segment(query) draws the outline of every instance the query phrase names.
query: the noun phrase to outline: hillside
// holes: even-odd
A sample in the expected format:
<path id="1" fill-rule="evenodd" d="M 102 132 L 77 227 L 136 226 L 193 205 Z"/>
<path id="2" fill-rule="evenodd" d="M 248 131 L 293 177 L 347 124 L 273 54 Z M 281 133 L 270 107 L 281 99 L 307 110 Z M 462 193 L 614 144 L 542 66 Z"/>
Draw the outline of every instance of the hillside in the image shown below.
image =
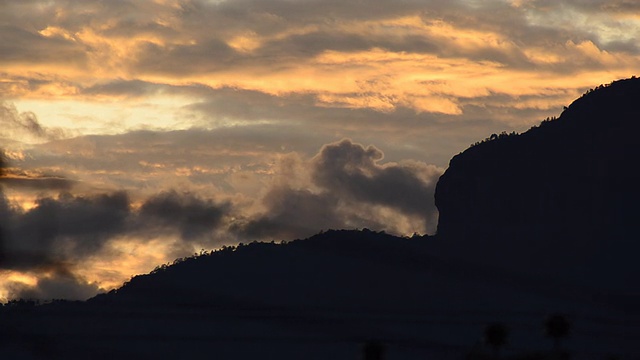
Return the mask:
<path id="1" fill-rule="evenodd" d="M 640 193 L 640 174 L 635 167 L 639 160 L 640 107 L 636 104 L 640 96 L 640 79 L 626 79 L 591 91 L 571 104 L 557 119 L 548 121 L 520 135 L 505 136 L 473 146 L 452 159 L 449 167 L 437 184 L 435 198 L 439 213 L 438 236 L 455 246 L 457 255 L 511 269 L 516 269 L 543 276 L 558 277 L 601 288 L 640 295 L 640 289 L 632 285 L 640 273 L 637 261 L 640 245 L 637 241 Z"/>
<path id="2" fill-rule="evenodd" d="M 55 302 L 44 306 L 14 305 L 0 311 L 3 324 L 0 348 L 11 358 L 111 359 L 116 358 L 179 358 L 200 359 L 212 357 L 243 360 L 258 357 L 285 359 L 357 359 L 364 343 L 372 338 L 382 341 L 387 349 L 388 359 L 458 359 L 476 347 L 485 326 L 494 321 L 505 322 L 513 335 L 507 355 L 550 350 L 550 342 L 541 332 L 542 319 L 551 312 L 569 313 L 576 329 L 565 346 L 581 358 L 598 359 L 608 353 L 634 354 L 640 328 L 640 315 L 635 310 L 637 304 L 612 296 L 606 296 L 574 284 L 544 281 L 513 272 L 447 259 L 433 253 L 432 237 L 399 238 L 374 231 L 327 231 L 314 237 L 284 244 L 254 243 L 181 260 L 146 275 L 137 276 L 119 289 L 84 302 Z"/>

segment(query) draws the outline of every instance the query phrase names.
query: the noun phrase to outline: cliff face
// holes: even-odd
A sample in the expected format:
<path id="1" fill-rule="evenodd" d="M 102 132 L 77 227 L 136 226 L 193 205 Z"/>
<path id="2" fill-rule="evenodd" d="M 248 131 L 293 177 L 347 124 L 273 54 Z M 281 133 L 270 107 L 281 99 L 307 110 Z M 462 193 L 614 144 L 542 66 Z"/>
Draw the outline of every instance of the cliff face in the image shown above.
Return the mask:
<path id="1" fill-rule="evenodd" d="M 640 79 L 629 79 L 616 82 L 588 93 L 571 104 L 557 120 L 548 121 L 520 135 L 502 136 L 472 147 L 452 159 L 448 169 L 440 179 L 436 189 L 435 199 L 439 212 L 438 237 L 456 245 L 461 252 L 503 266 L 550 274 L 560 272 L 574 275 L 607 278 L 614 272 L 621 286 L 625 286 L 628 274 L 639 270 L 632 263 L 636 261 L 640 247 L 637 239 L 640 220 L 640 136 Z"/>

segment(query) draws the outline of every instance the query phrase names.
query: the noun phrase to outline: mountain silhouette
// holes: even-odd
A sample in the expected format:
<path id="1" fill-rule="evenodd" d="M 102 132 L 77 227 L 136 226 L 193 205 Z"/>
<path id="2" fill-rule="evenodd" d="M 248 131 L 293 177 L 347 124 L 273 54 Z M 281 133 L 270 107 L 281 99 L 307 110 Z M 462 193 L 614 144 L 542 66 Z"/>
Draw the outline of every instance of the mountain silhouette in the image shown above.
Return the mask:
<path id="1" fill-rule="evenodd" d="M 500 136 L 470 148 L 452 159 L 449 167 L 437 184 L 435 199 L 439 211 L 438 236 L 455 247 L 457 255 L 474 258 L 500 266 L 552 277 L 558 276 L 602 288 L 640 294 L 637 286 L 630 286 L 640 273 L 638 262 L 640 243 L 637 239 L 640 221 L 640 171 L 636 168 L 640 157 L 640 105 L 640 79 L 633 78 L 616 82 L 589 92 L 568 106 L 559 118 L 548 121 L 520 135 Z"/>
<path id="2" fill-rule="evenodd" d="M 0 352 L 11 358 L 110 359 L 114 358 L 247 359 L 358 359 L 363 357 L 393 359 L 461 359 L 479 342 L 487 325 L 499 323 L 509 329 L 509 343 L 499 349 L 504 358 L 522 358 L 517 354 L 535 354 L 526 358 L 553 358 L 553 344 L 544 336 L 542 323 L 548 314 L 567 314 L 573 330 L 561 345 L 578 359 L 601 359 L 612 353 L 628 358 L 639 357 L 640 319 L 638 286 L 637 201 L 640 196 L 636 171 L 639 117 L 640 79 L 627 79 L 592 90 L 566 108 L 559 118 L 547 121 L 522 134 L 497 134 L 454 157 L 436 187 L 436 203 L 441 213 L 436 236 L 399 237 L 368 230 L 330 230 L 306 239 L 281 243 L 250 243 L 176 260 L 145 275 L 136 276 L 120 288 L 83 302 L 58 301 L 36 307 L 28 301 L 14 302 L 0 308 Z"/>

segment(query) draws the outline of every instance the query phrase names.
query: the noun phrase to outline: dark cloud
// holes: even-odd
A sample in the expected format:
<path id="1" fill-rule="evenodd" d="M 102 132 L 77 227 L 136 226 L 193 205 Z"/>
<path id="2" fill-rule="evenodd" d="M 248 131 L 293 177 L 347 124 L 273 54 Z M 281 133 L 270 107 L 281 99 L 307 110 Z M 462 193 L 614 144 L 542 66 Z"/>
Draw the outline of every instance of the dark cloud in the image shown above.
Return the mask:
<path id="1" fill-rule="evenodd" d="M 211 89 L 203 95 L 204 101 L 187 106 L 188 110 L 200 113 L 208 119 L 207 123 L 215 123 L 222 119 L 246 120 L 254 122 L 261 120 L 269 120 L 293 125 L 303 119 L 310 121 L 330 120 L 336 118 L 343 119 L 349 113 L 357 118 L 358 114 L 348 109 L 341 109 L 317 106 L 317 97 L 311 94 L 290 94 L 277 96 L 254 90 L 246 90 L 231 88 L 223 88 L 219 89 Z"/>
<path id="2" fill-rule="evenodd" d="M 236 51 L 220 39 L 208 39 L 205 41 L 191 45 L 171 45 L 163 46 L 152 43 L 148 43 L 140 46 L 140 54 L 137 58 L 135 63 L 134 68 L 141 73 L 157 73 L 179 75 L 206 73 L 218 71 L 240 65 L 242 59 L 236 52 Z"/>
<path id="3" fill-rule="evenodd" d="M 582 11 L 595 14 L 603 12 L 619 12 L 626 13 L 627 11 L 636 12 L 640 10 L 640 4 L 634 1 L 624 0 L 609 0 L 605 1 L 599 0 L 570 0 L 559 2 L 548 0 L 532 0 L 525 3 L 528 8 L 536 8 L 549 10 L 558 9 L 562 7 L 569 7 L 581 10 Z"/>
<path id="4" fill-rule="evenodd" d="M 317 185 L 342 197 L 352 197 L 354 200 L 391 207 L 409 215 L 417 215 L 426 219 L 434 217 L 437 211 L 433 202 L 433 197 L 437 180 L 441 173 L 439 168 L 421 163 L 379 165 L 384 155 L 380 150 L 372 146 L 365 148 L 361 145 L 353 143 L 349 140 L 344 140 L 336 144 L 325 145 L 313 162 L 314 166 L 312 174 L 314 180 Z"/>
<path id="5" fill-rule="evenodd" d="M 157 195 L 147 200 L 141 207 L 139 211 L 140 220 L 146 227 L 150 225 L 160 230 L 165 230 L 169 228 L 174 228 L 178 229 L 183 240 L 196 240 L 210 234 L 221 225 L 223 217 L 228 214 L 231 207 L 231 203 L 225 203 L 217 204 L 210 200 L 205 200 L 191 193 L 186 193 L 180 194 L 175 191 L 169 191 Z"/>
<path id="6" fill-rule="evenodd" d="M 239 231 L 242 236 L 251 239 L 268 239 L 289 240 L 312 235 L 323 229 L 334 229 L 347 227 L 347 219 L 339 214 L 339 199 L 327 193 L 314 193 L 307 189 L 294 189 L 288 186 L 281 185 L 271 188 L 261 201 L 268 210 L 259 216 L 245 223 L 241 221 L 232 226 L 232 230 Z"/>
<path id="7" fill-rule="evenodd" d="M 55 166 L 79 169 L 87 173 L 112 169 L 123 171 L 123 179 L 130 182 L 132 178 L 144 179 L 146 185 L 165 180 L 164 186 L 187 181 L 191 184 L 180 193 L 174 191 L 148 197 L 127 221 L 143 225 L 140 236 L 173 233 L 185 240 L 203 240 L 216 229 L 225 229 L 228 214 L 238 217 L 233 230 L 249 237 L 276 236 L 283 238 L 311 235 L 321 229 L 364 227 L 379 229 L 392 227 L 393 218 L 386 219 L 373 213 L 377 207 L 387 208 L 386 212 L 416 219 L 420 231 L 431 230 L 436 217 L 433 205 L 433 187 L 442 170 L 435 166 L 411 161 L 382 163 L 382 152 L 374 147 L 365 148 L 348 140 L 324 146 L 312 160 L 302 160 L 303 166 L 278 171 L 273 163 L 293 150 L 303 158 L 313 156 L 321 145 L 315 145 L 323 139 L 300 129 L 299 137 L 289 126 L 258 125 L 241 127 L 230 127 L 207 131 L 194 129 L 167 133 L 143 131 L 114 136 L 96 136 L 59 141 L 45 145 L 50 151 L 60 146 L 49 158 L 35 153 L 23 164 L 36 167 Z M 195 191 L 202 185 L 207 186 L 214 182 L 229 195 L 246 197 L 245 204 L 258 196 L 267 210 L 257 217 L 227 202 L 215 202 L 197 196 Z M 242 179 L 234 176 L 251 176 L 256 185 L 272 182 L 273 171 L 302 175 L 302 179 L 287 179 L 272 186 L 261 196 L 259 187 L 252 187 L 252 192 L 235 188 Z M 182 168 L 185 174 L 177 176 L 172 172 Z M 299 144 L 288 141 L 292 137 L 299 139 Z M 66 156 L 55 156 L 58 151 Z"/>
<path id="8" fill-rule="evenodd" d="M 9 298 L 23 298 L 46 299 L 58 298 L 71 299 L 86 299 L 101 291 L 97 283 L 89 281 L 77 274 L 77 264 L 89 262 L 95 256 L 118 256 L 117 251 L 106 246 L 124 236 L 131 242 L 140 244 L 158 237 L 171 239 L 172 247 L 166 255 L 168 261 L 174 258 L 192 254 L 195 241 L 205 247 L 215 246 L 212 239 L 214 231 L 225 226 L 223 219 L 231 210 L 231 204 L 227 202 L 218 203 L 192 194 L 167 191 L 148 198 L 138 207 L 132 205 L 128 195 L 124 192 L 119 192 L 88 196 L 79 196 L 63 193 L 56 198 L 46 197 L 37 200 L 34 207 L 25 211 L 5 197 L 0 186 L 0 270 L 12 270 L 36 276 L 37 284 L 33 285 L 19 282 L 2 284 Z"/>
<path id="9" fill-rule="evenodd" d="M 238 220 L 230 226 L 230 230 L 238 234 L 242 239 L 257 240 L 289 240 L 308 237 L 328 229 L 369 228 L 379 230 L 396 230 L 393 224 L 385 223 L 372 214 L 370 209 L 341 198 L 335 194 L 328 191 L 315 192 L 305 188 L 294 188 L 288 185 L 282 184 L 271 188 L 261 200 L 267 210 L 255 216 Z"/>
<path id="10" fill-rule="evenodd" d="M 181 28 L 188 33 L 203 36 L 207 34 L 224 35 L 235 34 L 245 32 L 254 32 L 261 35 L 270 36 L 285 32 L 289 29 L 303 27 L 310 25 L 321 24 L 331 28 L 338 24 L 356 20 L 381 19 L 418 12 L 427 7 L 437 6 L 438 2 L 428 1 L 396 1 L 392 5 L 383 0 L 368 1 L 367 3 L 317 0 L 300 2 L 276 0 L 268 1 L 243 0 L 218 2 L 200 1 L 184 1 L 179 8 L 175 8 L 174 16 L 181 19 Z"/>
<path id="11" fill-rule="evenodd" d="M 618 53 L 618 52 L 622 53 L 635 54 L 640 54 L 640 47 L 635 39 L 631 39 L 623 41 L 611 41 L 606 44 L 602 47 L 609 51 Z"/>
<path id="12" fill-rule="evenodd" d="M 329 25 L 333 22 L 369 19 L 384 19 L 418 11 L 426 9 L 431 9 L 439 7 L 438 1 L 425 1 L 403 0 L 395 2 L 392 6 L 386 0 L 374 0 L 364 3 L 351 1 L 347 2 L 334 0 L 329 1 L 321 0 L 316 0 L 295 2 L 283 0 L 266 1 L 252 0 L 243 0 L 239 1 L 226 1 L 218 5 L 211 4 L 204 7 L 209 11 L 215 11 L 228 16 L 233 14 L 240 15 L 245 19 L 249 18 L 248 14 L 255 16 L 262 14 L 278 15 L 278 21 L 273 21 L 274 24 L 284 24 L 288 23 L 299 24 L 307 24 L 316 22 L 320 19 L 327 19 Z M 243 28 L 251 23 L 242 24 Z M 253 26 L 260 26 L 258 23 Z M 207 2 L 198 2 L 202 4 Z"/>
<path id="13" fill-rule="evenodd" d="M 114 235 L 122 232 L 125 228 L 127 218 L 130 212 L 128 196 L 124 193 L 107 194 L 91 197 L 77 197 L 64 192 L 57 199 L 51 198 L 42 198 L 37 201 L 35 207 L 25 212 L 14 209 L 10 217 L 11 221 L 3 221 L 6 239 L 6 247 L 9 257 L 6 265 L 10 268 L 20 268 L 67 261 L 81 258 L 97 251 Z"/>
<path id="14" fill-rule="evenodd" d="M 286 181 L 275 184 L 267 193 L 261 201 L 267 210 L 245 222 L 240 221 L 234 225 L 233 229 L 248 237 L 289 239 L 309 236 L 323 229 L 327 229 L 365 227 L 395 231 L 400 231 L 393 222 L 404 216 L 419 219 L 420 231 L 434 231 L 437 218 L 433 197 L 436 183 L 442 171 L 434 166 L 416 162 L 379 164 L 384 154 L 374 146 L 364 147 L 345 138 L 342 142 L 325 145 L 319 154 L 301 168 L 308 168 L 311 183 L 296 187 Z M 389 208 L 394 214 L 391 218 L 382 216 L 376 211 L 378 207 Z M 284 170 L 285 175 L 300 170 L 295 168 Z"/>
<path id="15" fill-rule="evenodd" d="M 81 300 L 85 300 L 104 290 L 99 287 L 98 284 L 90 282 L 71 273 L 62 271 L 64 272 L 55 272 L 46 276 L 39 278 L 36 285 L 30 285 L 22 283 L 18 283 L 8 284 L 9 292 L 8 297 L 15 299 L 43 299 L 47 300 L 52 299 Z"/>
<path id="16" fill-rule="evenodd" d="M 435 53 L 439 47 L 426 36 L 389 34 L 388 36 L 369 34 L 347 34 L 328 29 L 305 34 L 295 35 L 282 39 L 271 41 L 264 44 L 262 49 L 257 51 L 256 57 L 267 56 L 276 56 L 281 53 L 301 57 L 308 57 L 317 55 L 325 51 L 353 52 L 370 50 L 375 48 L 398 52 Z"/>
<path id="17" fill-rule="evenodd" d="M 59 64 L 83 66 L 86 59 L 86 50 L 71 40 L 61 37 L 46 37 L 33 30 L 37 29 L 28 30 L 22 27 L 25 24 L 20 24 L 21 26 L 14 26 L 8 25 L 0 26 L 0 62 L 6 64 L 16 63 L 21 64 Z"/>
<path id="18" fill-rule="evenodd" d="M 42 175 L 8 173 L 6 170 L 4 176 L 0 176 L 0 185 L 4 185 L 9 188 L 27 190 L 33 190 L 40 191 L 45 190 L 67 191 L 72 189 L 76 185 L 76 181 L 62 177 Z"/>
<path id="19" fill-rule="evenodd" d="M 98 84 L 82 89 L 82 93 L 88 95 L 105 95 L 116 96 L 137 97 L 155 94 L 170 86 L 152 83 L 139 80 L 115 80 L 104 83 Z"/>
<path id="20" fill-rule="evenodd" d="M 100 30 L 100 33 L 108 38 L 126 38 L 131 37 L 132 34 L 152 36 L 157 36 L 166 39 L 179 39 L 180 37 L 177 29 L 171 27 L 157 22 L 159 19 L 144 18 L 144 19 L 133 17 L 124 16 L 120 15 L 118 18 L 114 19 L 111 23 Z M 129 14 L 132 12 L 140 14 L 140 9 L 133 8 L 129 10 Z M 153 16 L 151 13 L 147 16 Z"/>
<path id="21" fill-rule="evenodd" d="M 124 192 L 120 192 L 91 196 L 75 196 L 65 192 L 56 198 L 47 197 L 38 199 L 34 207 L 24 212 L 10 204 L 4 196 L 0 202 L 0 229 L 2 229 L 5 261 L 0 264 L 0 268 L 26 269 L 38 267 L 66 268 L 65 264 L 74 263 L 99 252 L 107 243 L 122 235 L 132 235 L 140 241 L 162 235 L 169 236 L 175 235 L 177 241 L 189 241 L 200 240 L 206 235 L 222 225 L 222 219 L 230 210 L 232 206 L 228 203 L 217 204 L 188 193 L 181 194 L 171 191 L 156 195 L 146 200 L 137 211 L 132 208 L 128 195 Z"/>
<path id="22" fill-rule="evenodd" d="M 640 4 L 634 1 L 624 0 L 618 0 L 602 2 L 602 1 L 583 2 L 579 2 L 574 0 L 574 2 L 580 3 L 585 5 L 590 3 L 598 6 L 598 10 L 618 12 L 626 15 L 629 14 L 634 14 L 640 12 Z M 585 8 L 590 9 L 586 5 Z M 593 7 L 590 8 L 593 10 Z"/>
<path id="23" fill-rule="evenodd" d="M 57 26 L 65 29 L 69 29 L 72 33 L 81 31 L 88 24 L 92 24 L 111 21 L 115 18 L 122 18 L 135 19 L 139 22 L 145 22 L 155 17 L 154 10 L 160 10 L 161 6 L 154 6 L 154 2 L 146 1 L 137 6 L 136 2 L 125 0 L 113 0 L 106 3 L 100 0 L 87 0 L 80 3 L 70 0 L 64 0 L 45 2 L 38 0 L 19 1 L 1 1 L 0 4 L 4 10 L 0 15 L 0 19 L 7 23 L 17 23 L 32 29 L 44 29 L 48 26 Z"/>

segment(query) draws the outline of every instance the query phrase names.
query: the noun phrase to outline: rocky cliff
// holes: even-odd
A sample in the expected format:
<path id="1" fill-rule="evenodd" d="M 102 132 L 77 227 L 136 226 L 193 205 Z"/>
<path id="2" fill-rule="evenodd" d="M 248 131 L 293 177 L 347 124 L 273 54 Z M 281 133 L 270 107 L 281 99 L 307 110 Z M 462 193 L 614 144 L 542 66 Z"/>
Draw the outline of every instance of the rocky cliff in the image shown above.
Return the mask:
<path id="1" fill-rule="evenodd" d="M 439 212 L 438 237 L 453 245 L 463 256 L 505 267 L 552 276 L 559 274 L 591 284 L 602 283 L 628 290 L 629 281 L 640 272 L 635 264 L 639 255 L 638 226 L 640 222 L 640 172 L 638 168 L 640 157 L 640 79 L 631 78 L 596 88 L 572 103 L 558 118 L 546 121 L 522 134 L 494 136 L 454 157 L 437 185 L 435 199 Z"/>

